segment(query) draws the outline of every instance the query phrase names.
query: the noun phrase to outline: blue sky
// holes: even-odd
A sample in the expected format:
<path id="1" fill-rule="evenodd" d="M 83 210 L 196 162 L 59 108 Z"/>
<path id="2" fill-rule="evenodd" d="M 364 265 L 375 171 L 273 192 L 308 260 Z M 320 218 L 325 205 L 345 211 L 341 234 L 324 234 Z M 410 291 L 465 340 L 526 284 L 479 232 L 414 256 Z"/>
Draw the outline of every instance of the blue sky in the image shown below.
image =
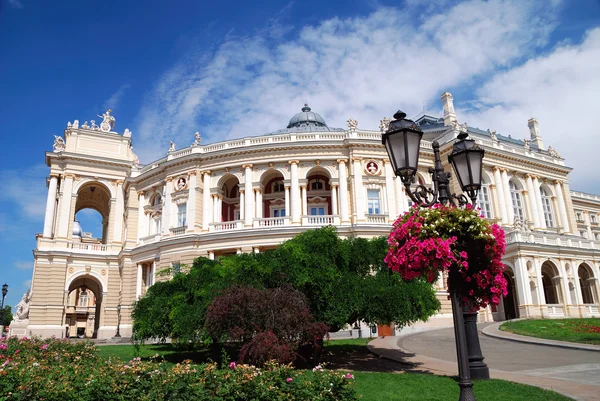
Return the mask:
<path id="1" fill-rule="evenodd" d="M 595 160 L 600 141 L 593 120 L 598 111 L 600 83 L 600 5 L 597 0 L 491 1 L 408 0 L 399 2 L 371 0 L 361 1 L 244 2 L 84 1 L 0 0 L 0 118 L 3 141 L 0 174 L 4 187 L 0 194 L 0 249 L 5 258 L 0 268 L 0 281 L 10 284 L 7 303 L 15 305 L 26 289 L 32 273 L 35 234 L 42 231 L 48 169 L 44 163 L 44 152 L 52 149 L 53 135 L 61 135 L 68 120 L 89 121 L 108 108 L 112 108 L 118 133 L 129 127 L 142 164 L 164 155 L 172 139 L 179 149 L 192 143 L 194 131 L 201 131 L 204 142 L 267 133 L 283 127 L 305 100 L 333 126 L 344 127 L 349 116 L 359 121 L 360 128 L 377 129 L 380 119 L 401 107 L 410 117 L 422 112 L 441 114 L 440 95 L 447 90 L 453 93 L 459 121 L 521 139 L 528 136 L 527 118 L 537 117 L 545 145 L 552 145 L 575 170 L 569 178 L 573 189 L 600 194 L 600 177 L 587 160 Z M 93 216 L 81 217 L 84 231 L 93 231 Z"/>

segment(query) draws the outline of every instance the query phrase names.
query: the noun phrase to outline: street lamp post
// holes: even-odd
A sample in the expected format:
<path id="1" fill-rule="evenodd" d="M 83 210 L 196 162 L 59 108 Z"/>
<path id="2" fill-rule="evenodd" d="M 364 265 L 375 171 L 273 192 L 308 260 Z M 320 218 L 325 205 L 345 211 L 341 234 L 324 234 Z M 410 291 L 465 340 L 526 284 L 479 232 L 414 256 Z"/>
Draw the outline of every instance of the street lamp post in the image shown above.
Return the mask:
<path id="1" fill-rule="evenodd" d="M 6 283 L 2 285 L 2 298 L 0 310 L 0 337 L 4 336 L 4 327 L 3 323 L 4 319 L 4 303 L 8 290 L 8 286 Z"/>
<path id="2" fill-rule="evenodd" d="M 385 146 L 391 162 L 394 173 L 401 178 L 410 199 L 418 205 L 427 207 L 438 203 L 445 204 L 450 203 L 461 206 L 466 206 L 470 202 L 464 194 L 457 195 L 450 193 L 449 188 L 450 173 L 444 171 L 440 156 L 439 144 L 436 140 L 432 144 L 434 155 L 434 167 L 429 169 L 434 186 L 433 190 L 420 184 L 413 189 L 411 187 L 417 171 L 420 147 L 423 132 L 412 120 L 406 119 L 406 113 L 399 111 L 394 116 L 394 120 L 390 122 L 387 132 L 382 135 L 382 142 Z M 472 204 L 476 202 L 477 194 L 481 186 L 482 164 L 484 150 L 478 147 L 473 140 L 469 139 L 467 132 L 460 132 L 455 143 L 452 151 L 448 158 L 458 178 L 462 191 L 468 195 Z M 465 327 L 462 302 L 459 298 L 455 283 L 461 280 L 460 274 L 453 268 L 449 273 L 448 284 L 450 289 L 458 364 L 460 394 L 459 401 L 466 401 L 475 400 L 469 364 L 469 353 L 467 347 L 467 331 Z"/>
<path id="3" fill-rule="evenodd" d="M 121 306 L 119 303 L 117 306 L 117 328 L 116 333 L 114 337 L 116 338 L 120 338 L 121 337 L 120 333 L 120 329 L 121 311 Z"/>

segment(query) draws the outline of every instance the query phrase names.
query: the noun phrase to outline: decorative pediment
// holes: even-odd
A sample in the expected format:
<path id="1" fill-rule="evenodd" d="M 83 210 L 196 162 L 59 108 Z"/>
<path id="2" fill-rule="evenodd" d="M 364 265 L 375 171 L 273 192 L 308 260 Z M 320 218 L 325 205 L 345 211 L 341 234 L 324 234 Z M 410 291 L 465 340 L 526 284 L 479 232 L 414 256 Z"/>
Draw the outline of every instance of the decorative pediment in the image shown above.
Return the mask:
<path id="1" fill-rule="evenodd" d="M 273 206 L 284 206 L 285 204 L 285 200 L 281 198 L 277 198 L 275 199 L 270 201 L 270 205 Z"/>
<path id="2" fill-rule="evenodd" d="M 327 202 L 327 200 L 325 198 L 317 196 L 308 199 L 308 204 L 326 204 Z"/>
<path id="3" fill-rule="evenodd" d="M 172 201 L 177 205 L 185 203 L 188 201 L 189 195 L 188 191 L 184 191 L 180 191 L 176 192 L 171 195 Z"/>

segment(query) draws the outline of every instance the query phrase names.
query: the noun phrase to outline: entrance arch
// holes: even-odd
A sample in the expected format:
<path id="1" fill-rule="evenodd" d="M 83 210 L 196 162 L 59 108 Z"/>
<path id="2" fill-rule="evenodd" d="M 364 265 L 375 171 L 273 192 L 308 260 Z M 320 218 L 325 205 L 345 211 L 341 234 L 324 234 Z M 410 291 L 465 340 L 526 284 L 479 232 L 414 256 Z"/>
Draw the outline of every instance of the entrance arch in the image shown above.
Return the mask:
<path id="1" fill-rule="evenodd" d="M 514 272 L 507 265 L 504 272 L 504 276 L 507 281 L 507 292 L 508 292 L 506 297 L 503 296 L 503 302 L 504 316 L 505 320 L 509 320 L 514 319 L 519 317 L 519 311 L 518 307 L 519 303 L 518 298 L 515 281 Z"/>
<path id="2" fill-rule="evenodd" d="M 100 322 L 100 316 L 102 304 L 102 285 L 97 279 L 89 275 L 84 275 L 74 279 L 69 285 L 67 292 L 65 311 L 65 324 L 67 327 L 67 337 L 72 338 L 96 338 Z"/>
<path id="3" fill-rule="evenodd" d="M 94 238 L 84 231 L 85 227 L 82 227 L 77 220 L 73 223 L 72 238 L 81 240 L 82 242 L 99 243 L 106 244 L 108 241 L 108 226 L 110 213 L 111 193 L 109 189 L 102 183 L 92 181 L 86 183 L 79 188 L 77 192 L 77 199 L 75 207 L 74 216 L 86 209 L 90 209 L 95 211 L 101 215 L 101 238 Z"/>
<path id="4" fill-rule="evenodd" d="M 579 284 L 581 289 L 582 301 L 583 304 L 593 304 L 597 303 L 595 282 L 593 273 L 591 269 L 587 264 L 584 263 L 579 266 L 578 270 Z"/>
<path id="5" fill-rule="evenodd" d="M 560 278 L 558 270 L 554 264 L 550 261 L 546 261 L 542 266 L 541 272 L 542 274 L 542 279 L 545 302 L 548 305 L 554 305 L 562 303 L 561 297 L 560 284 Z"/>

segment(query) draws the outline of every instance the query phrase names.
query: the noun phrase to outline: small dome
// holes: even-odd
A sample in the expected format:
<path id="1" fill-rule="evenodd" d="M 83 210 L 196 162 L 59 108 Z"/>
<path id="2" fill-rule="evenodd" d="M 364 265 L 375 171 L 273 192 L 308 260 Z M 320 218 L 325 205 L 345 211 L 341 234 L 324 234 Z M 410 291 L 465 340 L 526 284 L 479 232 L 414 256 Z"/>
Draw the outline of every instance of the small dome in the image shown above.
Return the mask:
<path id="1" fill-rule="evenodd" d="M 312 112 L 310 107 L 306 103 L 299 114 L 298 113 L 291 118 L 287 128 L 299 127 L 306 126 L 325 127 L 327 126 L 323 118 L 317 113 Z"/>
<path id="2" fill-rule="evenodd" d="M 73 228 L 72 235 L 73 238 L 81 238 L 82 236 L 82 229 L 80 224 L 76 219 L 73 224 Z"/>

